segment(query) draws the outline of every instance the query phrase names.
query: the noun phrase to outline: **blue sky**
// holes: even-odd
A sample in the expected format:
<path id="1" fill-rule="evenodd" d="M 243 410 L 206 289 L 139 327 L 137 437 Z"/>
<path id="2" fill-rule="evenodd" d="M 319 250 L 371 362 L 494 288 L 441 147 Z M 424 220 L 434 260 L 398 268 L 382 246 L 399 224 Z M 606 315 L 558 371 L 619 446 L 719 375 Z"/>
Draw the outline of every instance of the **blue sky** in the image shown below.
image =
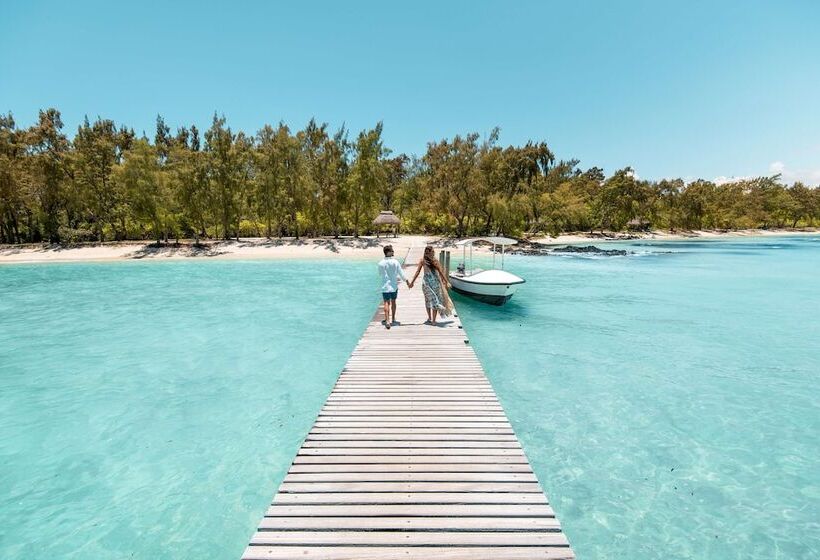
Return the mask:
<path id="1" fill-rule="evenodd" d="M 58 107 L 71 134 L 85 115 L 106 117 L 152 135 L 157 112 L 173 127 L 193 123 L 206 128 L 214 111 L 224 113 L 234 128 L 254 132 L 264 123 L 283 121 L 298 128 L 313 116 L 336 127 L 344 122 L 355 131 L 383 120 L 386 142 L 395 152 L 422 153 L 428 141 L 472 131 L 484 134 L 499 125 L 503 144 L 545 139 L 559 157 L 580 159 L 582 167 L 601 166 L 608 172 L 631 164 L 643 178 L 747 176 L 782 171 L 786 179 L 820 180 L 820 2 L 812 0 L 755 1 L 395 2 L 15 2 L 4 0 L 0 16 L 0 111 L 12 111 L 20 125 L 32 124 L 40 107 Z"/>

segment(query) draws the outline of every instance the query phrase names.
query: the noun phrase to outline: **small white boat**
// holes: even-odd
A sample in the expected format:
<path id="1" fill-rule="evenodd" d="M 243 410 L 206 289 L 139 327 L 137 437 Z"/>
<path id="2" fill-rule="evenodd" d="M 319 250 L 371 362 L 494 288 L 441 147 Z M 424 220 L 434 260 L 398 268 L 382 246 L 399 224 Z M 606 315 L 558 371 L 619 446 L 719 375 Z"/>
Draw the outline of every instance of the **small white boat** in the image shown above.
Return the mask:
<path id="1" fill-rule="evenodd" d="M 449 273 L 450 282 L 454 291 L 480 301 L 494 305 L 503 305 L 513 296 L 517 289 L 518 285 L 525 283 L 525 280 L 504 270 L 504 247 L 518 243 L 514 239 L 499 237 L 487 237 L 463 240 L 455 244 L 462 247 L 463 257 L 456 270 Z M 481 241 L 493 244 L 493 269 L 489 270 L 474 269 L 472 265 L 472 248 L 474 243 Z M 496 246 L 501 246 L 501 269 L 495 269 L 496 254 L 495 250 Z M 469 268 L 467 268 L 467 251 L 469 247 Z"/>

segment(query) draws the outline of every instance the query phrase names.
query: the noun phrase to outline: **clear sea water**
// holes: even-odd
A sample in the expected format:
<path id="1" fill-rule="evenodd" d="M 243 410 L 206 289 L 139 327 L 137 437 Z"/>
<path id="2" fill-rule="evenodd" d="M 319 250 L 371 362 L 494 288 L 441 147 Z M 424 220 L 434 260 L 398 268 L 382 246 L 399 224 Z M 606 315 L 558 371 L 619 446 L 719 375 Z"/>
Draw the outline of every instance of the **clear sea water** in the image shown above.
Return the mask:
<path id="1" fill-rule="evenodd" d="M 469 335 L 580 559 L 815 559 L 820 550 L 820 237 L 622 244 L 635 253 L 625 257 L 510 257 L 506 266 L 529 281 L 508 305 L 498 308 L 456 299 Z M 359 262 L 187 261 L 2 266 L 0 270 L 0 558 L 188 558 L 237 559 L 378 301 L 373 264 Z"/>
<path id="2" fill-rule="evenodd" d="M 506 267 L 526 278 L 528 283 L 501 309 L 457 301 L 468 334 L 580 559 L 820 559 L 820 237 L 715 241 L 623 244 L 619 247 L 637 252 L 627 257 L 513 257 Z"/>
<path id="3" fill-rule="evenodd" d="M 237 560 L 375 307 L 378 283 L 372 268 L 359 263 L 190 261 L 101 264 L 10 265 L 0 269 L 0 559 L 190 559 Z"/>

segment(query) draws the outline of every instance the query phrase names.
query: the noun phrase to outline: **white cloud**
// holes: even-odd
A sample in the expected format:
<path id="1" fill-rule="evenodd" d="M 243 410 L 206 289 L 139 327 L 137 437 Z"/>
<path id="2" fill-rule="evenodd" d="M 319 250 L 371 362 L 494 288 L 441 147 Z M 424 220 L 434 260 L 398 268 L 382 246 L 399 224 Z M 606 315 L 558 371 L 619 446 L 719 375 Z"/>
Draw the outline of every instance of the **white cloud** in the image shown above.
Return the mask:
<path id="1" fill-rule="evenodd" d="M 718 176 L 713 179 L 713 182 L 717 185 L 721 185 L 734 182 L 749 180 L 756 178 L 756 176 Z"/>
<path id="2" fill-rule="evenodd" d="M 795 182 L 802 182 L 809 186 L 816 186 L 820 185 L 820 168 L 816 169 L 793 169 L 789 167 L 781 161 L 774 161 L 769 165 L 768 172 L 757 175 L 731 176 L 719 176 L 714 178 L 713 182 L 718 185 L 739 181 L 750 180 L 762 176 L 780 174 L 782 183 L 789 185 Z"/>
<path id="3" fill-rule="evenodd" d="M 810 186 L 815 186 L 820 185 L 820 168 L 814 169 L 793 169 L 787 166 L 782 161 L 775 161 L 770 164 L 769 171 L 772 174 L 781 174 L 782 181 L 787 184 L 791 184 L 798 181 Z"/>

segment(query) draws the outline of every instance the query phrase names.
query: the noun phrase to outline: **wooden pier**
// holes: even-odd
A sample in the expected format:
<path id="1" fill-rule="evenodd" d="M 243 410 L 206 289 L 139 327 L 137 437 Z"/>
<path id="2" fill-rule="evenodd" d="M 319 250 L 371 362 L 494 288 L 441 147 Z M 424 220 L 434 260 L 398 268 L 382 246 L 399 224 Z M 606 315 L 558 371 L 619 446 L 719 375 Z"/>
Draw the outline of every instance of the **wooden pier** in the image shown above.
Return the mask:
<path id="1" fill-rule="evenodd" d="M 575 557 L 457 317 L 451 317 L 441 326 L 427 326 L 420 277 L 414 289 L 400 288 L 397 319 L 401 324 L 385 330 L 380 311 L 374 316 L 352 354 L 243 555 L 243 560 L 278 559 L 364 560 L 368 559 L 450 560 L 567 559 Z M 405 262 L 415 265 L 421 253 L 412 249 Z"/>

